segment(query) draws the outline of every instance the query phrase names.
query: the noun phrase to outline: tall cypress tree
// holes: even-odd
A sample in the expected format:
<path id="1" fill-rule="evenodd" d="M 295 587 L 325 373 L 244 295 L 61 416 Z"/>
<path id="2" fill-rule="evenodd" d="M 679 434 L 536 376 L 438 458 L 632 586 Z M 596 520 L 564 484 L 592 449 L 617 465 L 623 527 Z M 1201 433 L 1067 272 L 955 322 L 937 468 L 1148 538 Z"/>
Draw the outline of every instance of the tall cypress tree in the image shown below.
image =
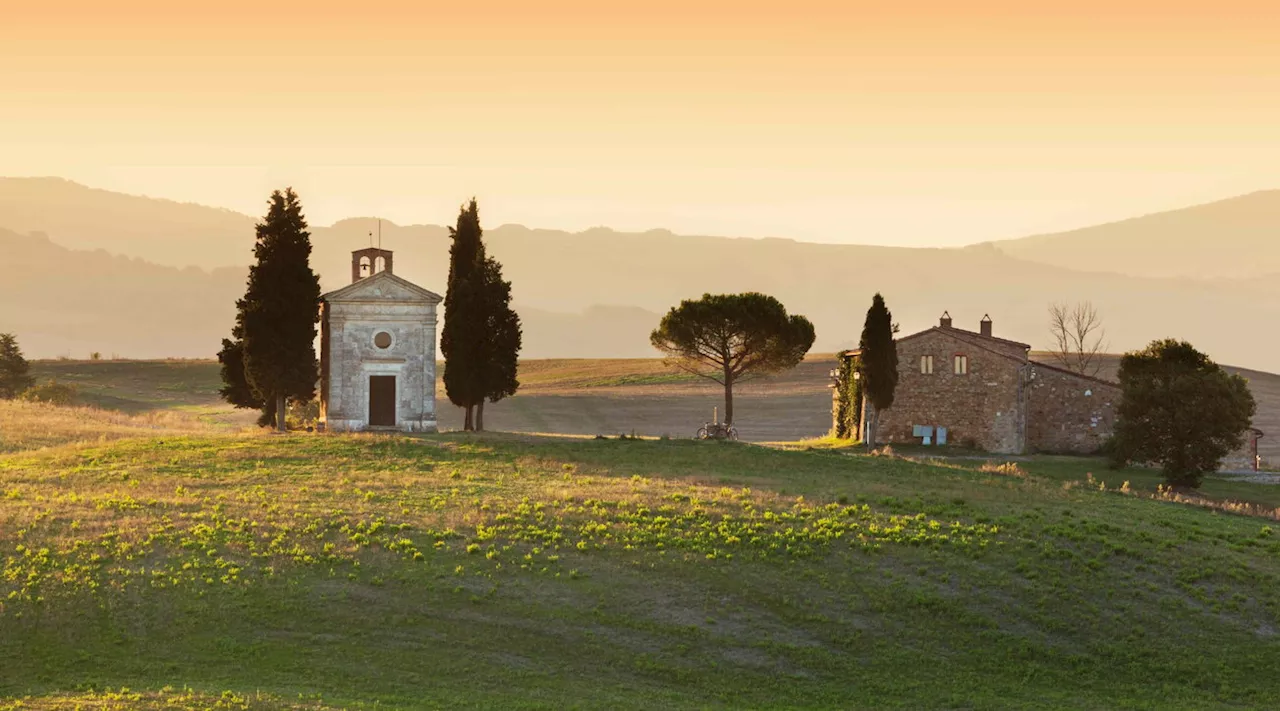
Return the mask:
<path id="1" fill-rule="evenodd" d="M 283 192 L 274 191 L 270 197 L 268 215 L 256 226 L 255 263 L 250 269 L 245 296 L 237 302 L 238 312 L 232 340 L 224 340 L 219 359 L 222 363 L 223 397 L 238 407 L 255 407 L 264 410 L 259 423 L 268 424 L 273 414 L 279 431 L 285 430 L 286 400 L 309 400 L 314 398 L 318 372 L 314 347 L 320 292 L 318 278 L 309 265 L 311 249 L 310 236 L 297 195 L 290 187 Z"/>
<path id="2" fill-rule="evenodd" d="M 484 265 L 486 257 L 475 198 L 461 208 L 455 227 L 451 227 L 450 265 L 444 307 L 444 323 L 441 336 L 441 352 L 445 360 L 443 378 L 447 396 L 454 405 L 465 409 L 464 430 L 475 430 L 474 409 L 484 398 L 482 357 L 487 325 L 484 301 Z"/>
<path id="3" fill-rule="evenodd" d="M 504 280 L 500 263 L 491 257 L 485 259 L 482 272 L 484 311 L 486 338 L 482 344 L 482 354 L 479 360 L 482 368 L 482 396 L 477 405 L 474 425 L 476 430 L 484 430 L 483 416 L 485 401 L 497 402 L 515 393 L 519 387 L 518 374 L 518 355 L 522 345 L 522 330 L 520 318 L 510 307 L 511 293 L 511 282 Z"/>
<path id="4" fill-rule="evenodd" d="M 897 328 L 881 294 L 875 293 L 873 302 L 867 313 L 860 341 L 861 350 L 859 372 L 868 416 L 866 420 L 866 442 L 868 449 L 874 448 L 880 412 L 892 406 L 898 378 L 898 360 L 894 338 Z"/>

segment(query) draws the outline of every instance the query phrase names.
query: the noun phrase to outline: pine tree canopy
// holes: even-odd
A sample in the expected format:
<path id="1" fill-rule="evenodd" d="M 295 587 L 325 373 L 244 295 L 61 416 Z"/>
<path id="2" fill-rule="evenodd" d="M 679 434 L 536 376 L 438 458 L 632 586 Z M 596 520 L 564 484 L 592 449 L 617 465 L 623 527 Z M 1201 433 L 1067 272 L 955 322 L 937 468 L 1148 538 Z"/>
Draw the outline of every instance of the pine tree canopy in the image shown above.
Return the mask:
<path id="1" fill-rule="evenodd" d="M 733 423 L 732 387 L 735 383 L 793 367 L 801 361 L 814 342 L 816 332 L 811 322 L 802 315 L 788 315 L 784 306 L 774 297 L 754 292 L 740 294 L 706 295 L 697 300 L 685 300 L 668 312 L 650 336 L 651 345 L 668 356 L 668 363 L 679 369 L 725 385 L 725 423 Z"/>

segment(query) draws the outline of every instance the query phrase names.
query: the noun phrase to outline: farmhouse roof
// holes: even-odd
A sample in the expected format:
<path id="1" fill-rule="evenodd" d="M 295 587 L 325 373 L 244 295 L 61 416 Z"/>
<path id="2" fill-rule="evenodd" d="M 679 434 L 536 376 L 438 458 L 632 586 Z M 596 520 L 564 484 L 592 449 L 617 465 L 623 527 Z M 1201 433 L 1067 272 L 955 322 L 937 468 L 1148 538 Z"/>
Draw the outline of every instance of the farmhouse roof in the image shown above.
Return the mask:
<path id="1" fill-rule="evenodd" d="M 1001 344 L 1019 347 L 1027 351 L 1032 347 L 1028 344 L 992 336 L 986 336 L 979 333 L 950 326 L 933 326 L 931 328 L 896 339 L 895 342 L 901 342 L 924 336 L 936 332 L 957 337 L 968 342 L 980 345 L 982 341 L 990 341 Z M 838 355 L 845 357 L 857 355 L 861 352 L 860 348 L 843 351 Z"/>

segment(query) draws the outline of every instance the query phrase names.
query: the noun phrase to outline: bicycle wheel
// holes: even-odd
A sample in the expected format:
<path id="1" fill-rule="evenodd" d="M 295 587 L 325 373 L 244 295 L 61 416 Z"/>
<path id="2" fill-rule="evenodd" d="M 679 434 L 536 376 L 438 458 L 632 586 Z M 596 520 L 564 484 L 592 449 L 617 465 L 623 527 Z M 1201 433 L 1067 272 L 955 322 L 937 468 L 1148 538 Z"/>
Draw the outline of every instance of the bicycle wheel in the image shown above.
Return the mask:
<path id="1" fill-rule="evenodd" d="M 699 440 L 703 440 L 707 439 L 709 435 L 708 431 L 706 427 L 701 427 L 698 431 L 695 438 Z"/>
<path id="2" fill-rule="evenodd" d="M 737 429 L 731 426 L 727 428 L 727 437 L 729 440 L 736 441 L 738 440 L 738 434 Z"/>

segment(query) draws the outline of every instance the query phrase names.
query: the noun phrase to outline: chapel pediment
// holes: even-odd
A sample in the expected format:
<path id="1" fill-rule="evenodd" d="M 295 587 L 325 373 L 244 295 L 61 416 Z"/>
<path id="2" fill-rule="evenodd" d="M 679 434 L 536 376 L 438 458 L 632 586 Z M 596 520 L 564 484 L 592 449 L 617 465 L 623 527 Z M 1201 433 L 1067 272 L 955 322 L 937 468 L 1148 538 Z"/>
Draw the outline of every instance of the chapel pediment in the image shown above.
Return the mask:
<path id="1" fill-rule="evenodd" d="M 328 302 L 378 302 L 423 303 L 438 304 L 444 300 L 440 295 L 418 286 L 389 272 L 384 271 L 362 279 L 340 289 L 324 294 L 321 298 Z"/>

